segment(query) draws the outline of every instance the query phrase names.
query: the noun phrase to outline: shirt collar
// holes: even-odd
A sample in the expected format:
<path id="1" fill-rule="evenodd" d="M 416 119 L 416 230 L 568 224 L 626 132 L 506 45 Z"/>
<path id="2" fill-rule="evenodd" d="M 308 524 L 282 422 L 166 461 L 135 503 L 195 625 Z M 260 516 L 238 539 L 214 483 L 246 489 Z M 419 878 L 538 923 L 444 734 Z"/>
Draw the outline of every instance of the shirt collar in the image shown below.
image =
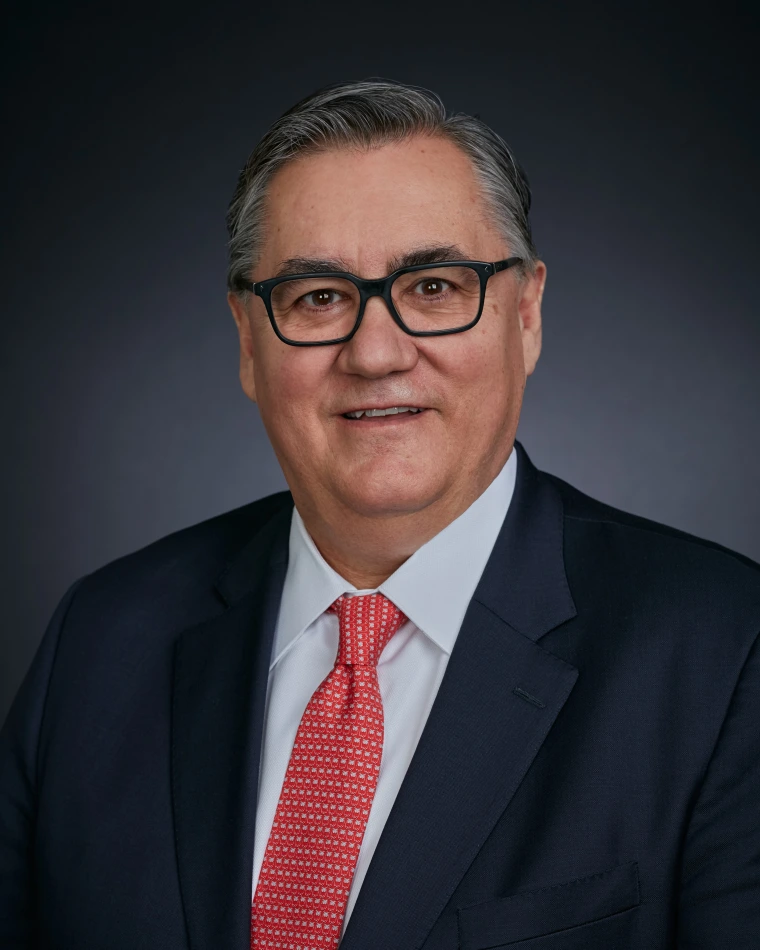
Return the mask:
<path id="1" fill-rule="evenodd" d="M 491 552 L 509 507 L 515 486 L 517 459 L 514 448 L 499 474 L 482 494 L 459 516 L 419 549 L 377 588 L 397 606 L 419 629 L 443 651 L 450 655 L 468 606 Z M 342 577 L 325 561 L 308 532 L 300 515 L 294 506 L 290 525 L 288 566 L 284 584 L 270 669 L 315 620 L 342 594 L 356 592 L 357 588 Z"/>

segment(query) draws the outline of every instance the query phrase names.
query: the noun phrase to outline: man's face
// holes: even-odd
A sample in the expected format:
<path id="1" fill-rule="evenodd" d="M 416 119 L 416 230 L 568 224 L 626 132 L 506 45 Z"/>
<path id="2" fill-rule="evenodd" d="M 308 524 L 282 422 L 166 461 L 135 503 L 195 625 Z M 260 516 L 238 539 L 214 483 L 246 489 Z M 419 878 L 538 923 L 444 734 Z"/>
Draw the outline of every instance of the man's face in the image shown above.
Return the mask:
<path id="1" fill-rule="evenodd" d="M 412 337 L 395 324 L 381 296 L 369 298 L 359 331 L 345 344 L 294 348 L 275 337 L 261 297 L 252 297 L 245 309 L 232 294 L 228 298 L 240 332 L 242 385 L 249 397 L 258 403 L 261 417 L 299 509 L 329 517 L 347 513 L 378 517 L 466 508 L 487 486 L 507 459 L 516 431 L 526 376 L 533 371 L 541 349 L 540 304 L 546 269 L 540 262 L 536 276 L 522 283 L 512 269 L 490 277 L 481 320 L 467 332 L 435 337 Z M 410 251 L 435 245 L 458 246 L 462 258 L 491 262 L 510 256 L 510 249 L 488 221 L 469 159 L 454 144 L 440 138 L 418 137 L 365 152 L 337 150 L 297 159 L 279 171 L 269 186 L 267 241 L 252 278 L 255 282 L 274 276 L 283 262 L 293 258 L 343 259 L 345 266 L 335 267 L 365 278 L 380 278 L 393 270 L 392 262 Z M 350 420 L 344 414 L 361 408 L 422 407 L 422 412 Z"/>

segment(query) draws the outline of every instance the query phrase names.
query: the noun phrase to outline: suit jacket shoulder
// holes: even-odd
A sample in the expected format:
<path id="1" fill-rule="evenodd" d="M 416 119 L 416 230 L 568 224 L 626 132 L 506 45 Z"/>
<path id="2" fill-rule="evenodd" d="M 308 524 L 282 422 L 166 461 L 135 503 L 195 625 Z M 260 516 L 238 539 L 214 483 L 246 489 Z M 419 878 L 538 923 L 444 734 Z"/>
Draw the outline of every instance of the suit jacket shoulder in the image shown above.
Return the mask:
<path id="1" fill-rule="evenodd" d="M 668 562 L 676 572 L 691 571 L 716 585 L 737 583 L 738 588 L 760 589 L 760 563 L 738 552 L 718 543 L 654 520 L 615 507 L 592 497 L 553 474 L 541 472 L 559 491 L 563 504 L 566 533 L 575 538 L 585 535 L 589 544 L 598 544 L 621 552 L 626 550 L 632 555 L 647 559 L 659 557 Z"/>
<path id="2" fill-rule="evenodd" d="M 100 613 L 102 619 L 115 623 L 139 624 L 155 611 L 166 618 L 172 617 L 178 627 L 198 622 L 219 611 L 223 607 L 213 584 L 227 567 L 235 562 L 241 551 L 275 514 L 292 506 L 292 497 L 289 491 L 281 491 L 216 515 L 161 537 L 137 550 L 109 562 L 80 580 L 76 598 L 78 604 L 86 603 L 89 610 Z"/>
<path id="3" fill-rule="evenodd" d="M 665 524 L 610 505 L 592 497 L 557 476 L 547 472 L 542 472 L 557 488 L 562 495 L 565 518 L 593 523 L 616 525 L 625 531 L 639 531 L 663 538 L 677 539 L 689 546 L 692 554 L 699 556 L 694 544 L 704 553 L 708 550 L 718 552 L 744 565 L 760 576 L 760 563 L 734 550 L 715 542 Z M 657 544 L 656 537 L 651 537 L 649 542 Z"/>
<path id="4" fill-rule="evenodd" d="M 693 665 L 695 685 L 709 669 L 717 679 L 724 674 L 727 686 L 734 683 L 760 631 L 760 564 L 727 547 L 661 523 L 618 509 L 591 497 L 557 477 L 543 472 L 560 493 L 564 514 L 564 558 L 568 581 L 579 614 L 595 629 L 606 630 L 610 643 L 619 646 L 634 639 L 642 651 L 653 647 L 664 662 L 677 662 L 685 675 Z"/>

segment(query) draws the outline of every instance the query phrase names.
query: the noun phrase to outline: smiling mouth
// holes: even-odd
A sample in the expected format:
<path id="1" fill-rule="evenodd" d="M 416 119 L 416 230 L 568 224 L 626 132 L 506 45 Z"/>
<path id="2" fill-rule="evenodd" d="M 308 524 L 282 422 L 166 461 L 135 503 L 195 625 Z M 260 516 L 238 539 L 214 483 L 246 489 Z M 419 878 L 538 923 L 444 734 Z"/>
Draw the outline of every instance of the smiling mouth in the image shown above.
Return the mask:
<path id="1" fill-rule="evenodd" d="M 342 414 L 344 418 L 352 420 L 379 418 L 401 415 L 410 416 L 418 414 L 426 411 L 425 409 L 416 407 L 407 407 L 402 406 L 379 409 L 360 409 Z"/>

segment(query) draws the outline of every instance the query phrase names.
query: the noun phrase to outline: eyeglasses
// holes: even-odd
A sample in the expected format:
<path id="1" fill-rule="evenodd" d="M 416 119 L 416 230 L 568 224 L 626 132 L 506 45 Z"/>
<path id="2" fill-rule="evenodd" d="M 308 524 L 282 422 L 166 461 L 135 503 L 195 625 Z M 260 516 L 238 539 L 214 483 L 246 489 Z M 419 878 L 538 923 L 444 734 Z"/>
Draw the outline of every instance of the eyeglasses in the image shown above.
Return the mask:
<path id="1" fill-rule="evenodd" d="M 493 274 L 524 262 L 522 258 L 512 257 L 497 262 L 453 261 L 404 267 L 383 278 L 375 280 L 363 279 L 347 272 L 333 271 L 277 277 L 255 283 L 238 278 L 236 286 L 260 296 L 264 302 L 273 330 L 284 343 L 295 346 L 313 346 L 343 343 L 351 339 L 360 327 L 368 298 L 381 295 L 398 327 L 412 336 L 435 336 L 463 332 L 476 325 L 483 311 L 487 281 Z"/>

